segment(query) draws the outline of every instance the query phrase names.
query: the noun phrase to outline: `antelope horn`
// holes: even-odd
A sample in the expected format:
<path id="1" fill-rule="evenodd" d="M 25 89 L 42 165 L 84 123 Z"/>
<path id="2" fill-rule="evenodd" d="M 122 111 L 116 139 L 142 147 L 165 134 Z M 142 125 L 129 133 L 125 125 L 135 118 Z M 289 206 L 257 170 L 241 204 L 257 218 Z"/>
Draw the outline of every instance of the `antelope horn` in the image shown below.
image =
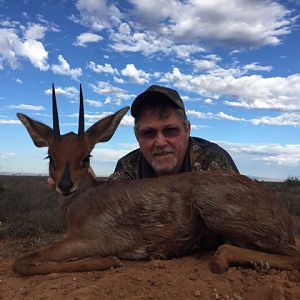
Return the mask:
<path id="1" fill-rule="evenodd" d="M 82 86 L 80 83 L 80 101 L 79 116 L 79 120 L 78 135 L 79 137 L 83 137 L 84 135 L 84 108 L 83 99 Z"/>
<path id="2" fill-rule="evenodd" d="M 54 138 L 60 138 L 59 120 L 58 115 L 56 99 L 54 84 L 52 84 L 52 103 L 53 121 L 53 132 Z"/>

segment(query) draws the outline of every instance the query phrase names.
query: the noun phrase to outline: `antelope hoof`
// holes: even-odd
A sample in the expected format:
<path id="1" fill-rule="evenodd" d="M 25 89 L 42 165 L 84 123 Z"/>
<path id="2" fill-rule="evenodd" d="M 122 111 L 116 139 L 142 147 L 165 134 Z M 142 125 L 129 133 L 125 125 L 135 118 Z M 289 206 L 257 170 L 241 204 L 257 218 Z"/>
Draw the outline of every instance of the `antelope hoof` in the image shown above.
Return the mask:
<path id="1" fill-rule="evenodd" d="M 220 248 L 215 252 L 215 253 L 210 263 L 210 267 L 213 273 L 219 274 L 223 274 L 224 273 L 228 270 L 229 266 L 229 264 L 224 253 L 223 254 Z"/>
<path id="2" fill-rule="evenodd" d="M 125 267 L 125 266 L 122 261 L 118 258 L 117 257 L 113 257 L 113 262 L 111 268 L 116 268 Z"/>
<path id="3" fill-rule="evenodd" d="M 98 266 L 94 269 L 96 270 L 105 271 L 110 269 L 121 268 L 119 267 L 124 267 L 124 265 L 119 258 L 112 256 L 104 258 L 97 259 L 95 262 L 97 265 Z"/>

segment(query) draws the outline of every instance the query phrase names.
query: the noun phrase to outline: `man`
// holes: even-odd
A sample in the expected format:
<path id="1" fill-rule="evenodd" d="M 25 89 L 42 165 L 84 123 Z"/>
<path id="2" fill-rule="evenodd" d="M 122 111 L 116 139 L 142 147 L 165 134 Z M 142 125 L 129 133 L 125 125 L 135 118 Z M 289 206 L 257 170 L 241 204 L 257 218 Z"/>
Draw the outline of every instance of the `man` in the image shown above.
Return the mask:
<path id="1" fill-rule="evenodd" d="M 131 107 L 131 113 L 135 120 L 134 132 L 140 147 L 140 148 L 129 153 L 118 161 L 114 172 L 109 178 L 109 180 L 120 180 L 146 178 L 174 174 L 191 171 L 220 170 L 227 172 L 239 173 L 237 168 L 230 155 L 218 145 L 203 139 L 194 137 L 190 137 L 190 125 L 186 115 L 184 104 L 177 91 L 162 86 L 152 85 L 135 99 Z"/>
<path id="2" fill-rule="evenodd" d="M 184 104 L 177 91 L 172 89 L 156 85 L 152 85 L 135 99 L 131 107 L 131 113 L 135 120 L 134 132 L 140 147 L 120 159 L 117 163 L 114 173 L 109 176 L 108 180 L 112 181 L 155 177 L 193 171 L 221 170 L 227 172 L 239 173 L 237 167 L 229 154 L 222 148 L 216 144 L 200 138 L 190 137 L 190 123 L 187 118 L 185 110 Z M 53 179 L 49 178 L 48 182 L 50 186 L 54 185 Z M 95 177 L 93 170 L 89 167 L 89 172 Z"/>

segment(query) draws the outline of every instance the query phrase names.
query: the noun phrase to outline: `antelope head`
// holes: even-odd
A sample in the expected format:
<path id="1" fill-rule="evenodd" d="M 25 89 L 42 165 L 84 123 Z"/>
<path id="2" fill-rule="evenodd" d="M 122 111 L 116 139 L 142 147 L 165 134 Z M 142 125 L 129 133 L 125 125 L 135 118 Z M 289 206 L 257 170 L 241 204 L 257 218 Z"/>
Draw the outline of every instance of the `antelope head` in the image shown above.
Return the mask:
<path id="1" fill-rule="evenodd" d="M 110 140 L 124 115 L 128 112 L 129 107 L 125 107 L 117 112 L 98 121 L 85 131 L 84 128 L 84 110 L 82 88 L 80 84 L 80 98 L 79 121 L 78 134 L 72 132 L 62 135 L 60 133 L 59 122 L 54 85 L 52 85 L 53 129 L 46 125 L 38 121 L 34 120 L 23 114 L 17 112 L 17 116 L 26 128 L 32 139 L 34 144 L 38 147 L 48 147 L 49 169 L 49 174 L 55 181 L 55 187 L 58 193 L 66 196 L 74 192 L 80 188 L 87 176 L 89 176 L 88 172 L 88 168 L 90 164 L 90 154 L 96 144 L 100 142 L 105 142 Z"/>

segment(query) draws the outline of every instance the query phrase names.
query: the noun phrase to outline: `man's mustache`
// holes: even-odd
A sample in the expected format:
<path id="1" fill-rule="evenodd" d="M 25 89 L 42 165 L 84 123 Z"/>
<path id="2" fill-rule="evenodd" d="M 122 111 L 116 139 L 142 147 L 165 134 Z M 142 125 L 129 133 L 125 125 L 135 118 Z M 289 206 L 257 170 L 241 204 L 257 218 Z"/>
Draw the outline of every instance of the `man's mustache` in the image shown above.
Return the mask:
<path id="1" fill-rule="evenodd" d="M 167 147 L 159 149 L 156 148 L 153 150 L 152 155 L 163 155 L 171 153 L 175 154 L 173 153 L 175 152 L 174 149 L 171 147 Z"/>

